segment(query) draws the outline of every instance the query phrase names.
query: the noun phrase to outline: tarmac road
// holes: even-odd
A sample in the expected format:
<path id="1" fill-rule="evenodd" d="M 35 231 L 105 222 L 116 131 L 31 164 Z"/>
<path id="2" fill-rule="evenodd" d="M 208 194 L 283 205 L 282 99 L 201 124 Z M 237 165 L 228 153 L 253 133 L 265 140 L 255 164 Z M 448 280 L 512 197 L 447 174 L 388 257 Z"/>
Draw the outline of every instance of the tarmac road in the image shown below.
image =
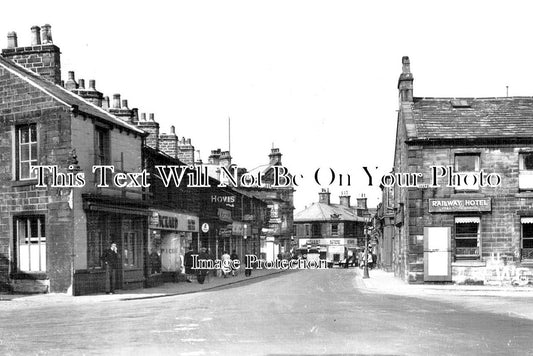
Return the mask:
<path id="1" fill-rule="evenodd" d="M 437 355 L 476 355 L 480 354 L 509 355 L 533 355 L 533 320 L 472 308 L 470 302 L 463 306 L 460 298 L 444 301 L 421 297 L 401 296 L 359 291 L 354 269 L 331 269 L 327 270 L 312 270 L 280 274 L 270 278 L 198 293 L 140 300 L 92 302 L 42 303 L 8 301 L 0 303 L 0 355 L 34 354 L 55 355 L 62 354 L 91 355 L 96 354 L 117 355 L 269 355 L 305 354 L 320 355 L 336 354 Z"/>

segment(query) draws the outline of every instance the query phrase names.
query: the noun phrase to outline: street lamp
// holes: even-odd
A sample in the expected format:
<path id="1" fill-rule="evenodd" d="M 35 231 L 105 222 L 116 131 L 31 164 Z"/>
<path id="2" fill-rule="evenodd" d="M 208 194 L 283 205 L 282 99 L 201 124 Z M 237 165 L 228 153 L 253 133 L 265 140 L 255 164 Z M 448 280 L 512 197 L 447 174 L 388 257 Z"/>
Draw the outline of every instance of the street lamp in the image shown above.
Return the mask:
<path id="1" fill-rule="evenodd" d="M 368 237 L 371 227 L 367 224 L 364 229 L 365 241 L 365 246 L 364 263 L 363 278 L 365 279 L 370 278 L 369 274 L 368 265 Z"/>

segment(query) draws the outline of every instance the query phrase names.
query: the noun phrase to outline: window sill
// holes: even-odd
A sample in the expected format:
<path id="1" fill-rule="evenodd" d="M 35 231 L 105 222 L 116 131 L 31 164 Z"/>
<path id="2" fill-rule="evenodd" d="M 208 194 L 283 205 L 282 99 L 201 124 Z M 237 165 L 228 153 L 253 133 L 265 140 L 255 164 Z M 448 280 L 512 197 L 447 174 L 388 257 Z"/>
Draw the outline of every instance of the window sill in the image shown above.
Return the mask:
<path id="1" fill-rule="evenodd" d="M 28 180 L 20 180 L 12 181 L 8 182 L 8 185 L 13 187 L 24 186 L 37 185 L 38 181 L 37 179 L 32 179 Z"/>
<path id="2" fill-rule="evenodd" d="M 464 259 L 466 260 L 459 260 L 452 263 L 452 267 L 482 267 L 486 266 L 486 262 L 481 261 L 477 260 L 470 260 Z"/>
<path id="3" fill-rule="evenodd" d="M 12 279 L 23 280 L 45 280 L 49 279 L 46 273 L 40 272 L 16 272 L 18 273 L 13 273 L 11 276 Z"/>

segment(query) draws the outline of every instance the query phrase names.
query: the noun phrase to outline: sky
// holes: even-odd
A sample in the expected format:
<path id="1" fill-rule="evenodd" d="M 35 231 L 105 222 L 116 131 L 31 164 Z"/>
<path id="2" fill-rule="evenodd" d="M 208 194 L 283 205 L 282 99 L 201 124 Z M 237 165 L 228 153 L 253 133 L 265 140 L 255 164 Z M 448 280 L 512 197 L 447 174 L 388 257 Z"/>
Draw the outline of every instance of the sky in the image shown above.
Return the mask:
<path id="1" fill-rule="evenodd" d="M 118 93 L 140 112 L 154 113 L 164 133 L 174 124 L 178 136 L 190 138 L 205 163 L 212 149 L 228 150 L 228 118 L 231 118 L 231 152 L 234 164 L 250 169 L 266 163 L 272 146 L 279 148 L 283 155 L 282 162 L 296 176 L 303 175 L 295 189 L 296 212 L 317 201 L 319 189 L 329 188 L 333 203 L 337 203 L 339 194 L 346 190 L 354 199 L 364 193 L 371 208 L 380 202 L 379 178 L 392 169 L 398 104 L 397 80 L 400 74 L 402 56 L 409 56 L 414 77 L 414 95 L 422 97 L 487 97 L 506 96 L 506 85 L 510 96 L 533 96 L 533 22 L 530 18 L 533 6 L 524 1 L 364 1 L 179 1 L 31 1 L 3 3 L 0 23 L 1 47 L 6 48 L 8 31 L 17 31 L 19 46 L 30 45 L 30 26 L 51 24 L 54 44 L 61 48 L 62 76 L 73 69 L 77 79 L 95 79 L 97 88 L 109 96 Z M 372 187 L 363 169 L 366 165 L 374 176 Z M 336 180 L 329 185 L 330 169 L 336 173 Z M 320 169 L 320 183 L 314 180 L 316 169 Z"/>

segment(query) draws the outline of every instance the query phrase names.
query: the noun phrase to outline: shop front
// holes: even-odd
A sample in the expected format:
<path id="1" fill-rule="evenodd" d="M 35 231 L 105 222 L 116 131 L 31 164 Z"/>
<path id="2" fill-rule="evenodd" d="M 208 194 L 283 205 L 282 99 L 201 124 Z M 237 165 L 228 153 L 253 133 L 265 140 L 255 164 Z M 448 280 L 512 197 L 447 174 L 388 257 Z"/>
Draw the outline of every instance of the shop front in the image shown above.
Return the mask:
<path id="1" fill-rule="evenodd" d="M 182 271 L 183 261 L 185 253 L 191 245 L 194 249 L 198 243 L 199 221 L 197 216 L 189 214 L 157 209 L 150 209 L 150 216 L 148 230 L 148 237 L 149 235 L 147 250 L 149 254 L 146 273 L 149 286 L 153 286 L 166 281 L 177 281 Z"/>
<path id="2" fill-rule="evenodd" d="M 113 242 L 117 245 L 120 262 L 120 267 L 117 274 L 116 289 L 134 289 L 143 287 L 145 280 L 144 268 L 145 264 L 146 229 L 149 212 L 139 204 L 135 205 L 125 203 L 118 205 L 104 199 L 86 198 L 84 202 L 85 213 L 82 220 L 86 220 L 86 250 L 80 248 L 76 257 L 81 268 L 76 268 L 74 275 L 74 295 L 80 295 L 107 291 L 106 271 L 103 264 L 102 258 L 104 251 L 110 247 Z M 82 235 L 77 237 L 81 241 Z"/>

